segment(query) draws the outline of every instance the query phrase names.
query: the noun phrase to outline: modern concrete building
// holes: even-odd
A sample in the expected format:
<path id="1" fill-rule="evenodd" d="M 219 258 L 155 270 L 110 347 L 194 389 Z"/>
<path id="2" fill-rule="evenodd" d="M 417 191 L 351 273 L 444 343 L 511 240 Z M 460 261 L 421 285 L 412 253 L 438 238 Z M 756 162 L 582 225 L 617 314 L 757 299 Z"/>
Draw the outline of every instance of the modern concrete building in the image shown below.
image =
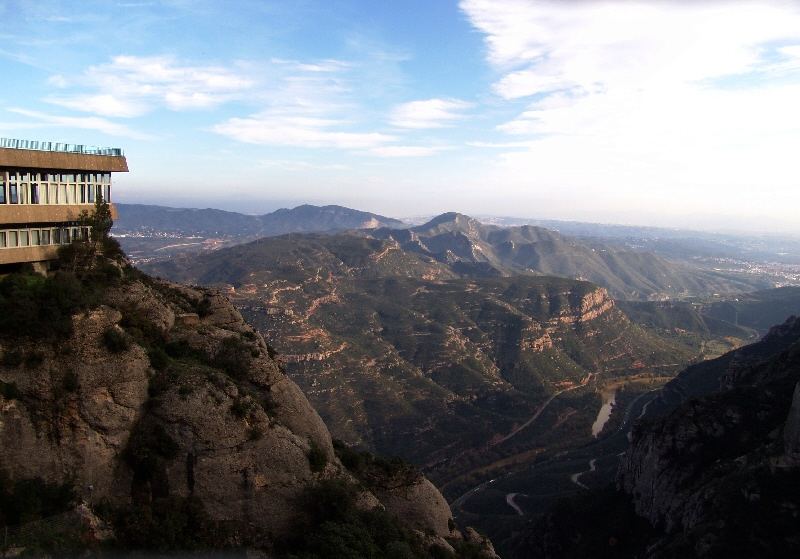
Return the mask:
<path id="1" fill-rule="evenodd" d="M 41 263 L 56 258 L 58 246 L 88 236 L 88 228 L 80 226 L 79 218 L 83 209 L 91 212 L 98 196 L 111 203 L 111 172 L 128 172 L 127 161 L 119 148 L 98 148 L 81 145 L 0 138 L 0 266 L 24 263 Z M 116 210 L 112 207 L 112 215 L 116 218 Z"/>

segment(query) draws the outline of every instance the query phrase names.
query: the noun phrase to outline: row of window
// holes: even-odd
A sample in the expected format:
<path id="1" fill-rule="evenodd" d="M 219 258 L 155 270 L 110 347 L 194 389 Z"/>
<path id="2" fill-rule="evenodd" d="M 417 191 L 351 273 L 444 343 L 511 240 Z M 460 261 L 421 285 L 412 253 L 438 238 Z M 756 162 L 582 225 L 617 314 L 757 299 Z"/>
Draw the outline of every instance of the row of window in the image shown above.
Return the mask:
<path id="1" fill-rule="evenodd" d="M 61 183 L 96 183 L 111 184 L 111 173 L 62 173 L 36 172 L 24 170 L 8 172 L 8 182 L 33 182 L 42 183 L 46 182 Z M 0 180 L 3 180 L 3 173 L 0 171 Z"/>
<path id="2" fill-rule="evenodd" d="M 88 240 L 90 232 L 90 228 L 85 226 L 75 226 L 73 227 L 67 227 L 7 230 L 0 230 L 0 249 L 20 247 L 53 245 L 68 244 L 75 240 Z"/>
<path id="3" fill-rule="evenodd" d="M 10 183 L 6 186 L 0 178 L 0 204 L 94 204 L 97 197 L 102 196 L 103 200 L 110 202 L 111 184 L 66 184 Z"/>

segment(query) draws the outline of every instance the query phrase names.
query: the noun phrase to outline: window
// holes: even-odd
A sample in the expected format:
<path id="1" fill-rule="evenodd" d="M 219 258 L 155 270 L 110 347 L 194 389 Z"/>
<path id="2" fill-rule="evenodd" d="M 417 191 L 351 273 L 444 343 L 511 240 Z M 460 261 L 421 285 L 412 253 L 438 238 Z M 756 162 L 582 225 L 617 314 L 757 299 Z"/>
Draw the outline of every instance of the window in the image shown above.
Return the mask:
<path id="1" fill-rule="evenodd" d="M 89 232 L 90 228 L 88 227 L 82 227 L 81 230 L 81 240 L 85 242 L 89 240 Z"/>
<path id="2" fill-rule="evenodd" d="M 85 204 L 87 200 L 87 194 L 86 192 L 87 188 L 85 184 L 81 184 L 79 187 L 80 195 L 80 202 L 81 204 Z"/>
<path id="3" fill-rule="evenodd" d="M 30 203 L 33 204 L 39 204 L 39 189 L 38 184 L 31 184 L 30 187 Z"/>
<path id="4" fill-rule="evenodd" d="M 2 180 L 2 176 L 0 173 L 0 204 L 7 204 L 6 190 L 4 181 Z"/>
<path id="5" fill-rule="evenodd" d="M 72 240 L 73 241 L 77 241 L 79 240 L 80 230 L 79 228 L 71 228 Z"/>
<path id="6" fill-rule="evenodd" d="M 30 242 L 31 246 L 39 246 L 40 244 L 40 231 L 38 230 L 31 230 L 30 233 Z"/>
<path id="7" fill-rule="evenodd" d="M 110 198 L 110 185 L 104 185 L 103 188 L 103 200 L 110 203 L 111 199 Z"/>
<path id="8" fill-rule="evenodd" d="M 0 248 L 4 248 L 7 246 L 6 243 L 6 232 L 0 232 Z"/>
<path id="9" fill-rule="evenodd" d="M 67 204 L 67 184 L 58 184 L 58 195 L 57 199 L 59 204 Z"/>
<path id="10" fill-rule="evenodd" d="M 29 234 L 27 230 L 22 230 L 20 231 L 19 232 L 19 246 L 24 247 L 29 245 Z"/>
<path id="11" fill-rule="evenodd" d="M 45 229 L 41 231 L 41 244 L 44 245 L 50 245 L 51 243 L 51 232 L 49 229 Z"/>
<path id="12" fill-rule="evenodd" d="M 52 234 L 53 232 L 53 244 L 61 244 L 61 229 L 57 228 L 52 230 Z"/>
<path id="13" fill-rule="evenodd" d="M 88 190 L 88 203 L 94 203 L 95 201 L 95 195 L 98 187 L 97 186 L 93 184 L 94 185 L 89 185 Z"/>
<path id="14" fill-rule="evenodd" d="M 17 186 L 16 184 L 10 184 L 9 187 L 9 195 L 10 203 L 13 204 L 18 204 L 19 200 Z"/>
<path id="15" fill-rule="evenodd" d="M 10 247 L 14 247 L 18 246 L 18 235 L 17 231 L 9 231 L 8 234 L 8 246 Z"/>

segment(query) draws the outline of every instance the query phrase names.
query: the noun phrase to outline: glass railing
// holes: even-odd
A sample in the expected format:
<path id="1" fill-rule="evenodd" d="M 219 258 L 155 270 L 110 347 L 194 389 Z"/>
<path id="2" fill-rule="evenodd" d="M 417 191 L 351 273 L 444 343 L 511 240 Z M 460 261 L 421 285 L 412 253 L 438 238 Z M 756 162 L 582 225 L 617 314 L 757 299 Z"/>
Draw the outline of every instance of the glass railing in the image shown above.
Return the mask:
<path id="1" fill-rule="evenodd" d="M 78 144 L 73 144 L 45 141 L 26 140 L 6 138 L 0 138 L 0 148 L 22 149 L 31 150 L 95 155 L 114 156 L 124 156 L 123 150 L 119 148 L 104 148 L 93 146 Z"/>

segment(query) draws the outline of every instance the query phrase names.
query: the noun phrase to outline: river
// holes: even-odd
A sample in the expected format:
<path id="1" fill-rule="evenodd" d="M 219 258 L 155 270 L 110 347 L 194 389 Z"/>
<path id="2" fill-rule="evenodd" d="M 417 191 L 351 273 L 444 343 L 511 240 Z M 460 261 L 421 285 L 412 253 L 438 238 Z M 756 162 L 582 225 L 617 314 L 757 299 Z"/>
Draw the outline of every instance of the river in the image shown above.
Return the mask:
<path id="1" fill-rule="evenodd" d="M 596 419 L 592 426 L 592 435 L 596 438 L 600 434 L 611 415 L 612 410 L 615 403 L 616 393 L 616 388 L 611 388 L 603 390 L 602 395 L 603 402 Z"/>

